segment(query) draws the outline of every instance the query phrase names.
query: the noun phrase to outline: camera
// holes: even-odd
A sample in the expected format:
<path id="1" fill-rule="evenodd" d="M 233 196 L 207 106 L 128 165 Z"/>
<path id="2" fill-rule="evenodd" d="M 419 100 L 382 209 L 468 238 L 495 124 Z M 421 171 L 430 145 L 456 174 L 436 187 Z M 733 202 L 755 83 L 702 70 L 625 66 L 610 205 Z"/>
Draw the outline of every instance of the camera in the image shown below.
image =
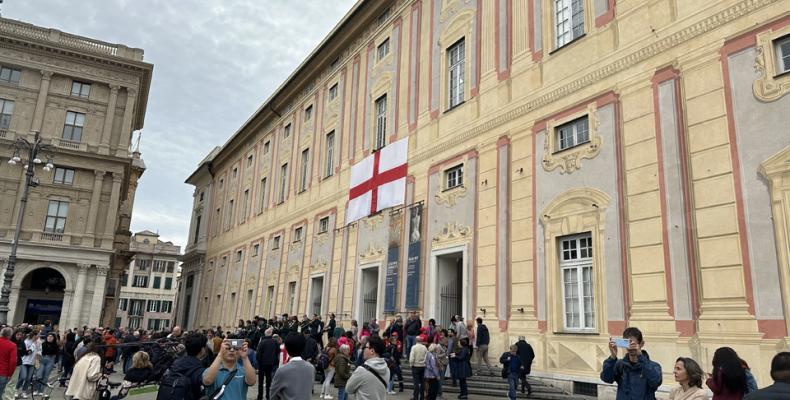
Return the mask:
<path id="1" fill-rule="evenodd" d="M 230 347 L 234 349 L 241 349 L 244 343 L 243 339 L 231 339 L 229 340 L 230 344 Z"/>

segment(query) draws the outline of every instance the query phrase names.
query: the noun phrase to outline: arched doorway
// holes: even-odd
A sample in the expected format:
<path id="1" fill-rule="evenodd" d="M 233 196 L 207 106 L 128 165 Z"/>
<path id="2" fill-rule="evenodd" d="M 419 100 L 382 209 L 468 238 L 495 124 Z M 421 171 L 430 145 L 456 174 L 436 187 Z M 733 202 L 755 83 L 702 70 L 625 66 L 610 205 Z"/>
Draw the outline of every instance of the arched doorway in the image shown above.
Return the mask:
<path id="1" fill-rule="evenodd" d="M 43 267 L 45 268 L 38 268 L 28 273 L 22 280 L 19 293 L 18 304 L 24 308 L 18 309 L 23 317 L 22 322 L 37 324 L 42 324 L 49 319 L 56 326 L 60 320 L 63 303 L 64 293 L 66 285 L 66 281 L 62 274 L 53 268 Z"/>

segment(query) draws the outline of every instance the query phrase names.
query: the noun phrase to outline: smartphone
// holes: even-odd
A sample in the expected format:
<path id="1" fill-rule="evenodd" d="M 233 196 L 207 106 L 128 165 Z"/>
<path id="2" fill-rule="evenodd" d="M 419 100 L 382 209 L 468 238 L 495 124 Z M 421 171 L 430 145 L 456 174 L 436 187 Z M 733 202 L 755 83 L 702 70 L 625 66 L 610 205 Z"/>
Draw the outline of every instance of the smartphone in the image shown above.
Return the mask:
<path id="1" fill-rule="evenodd" d="M 616 347 L 625 348 L 627 348 L 626 349 L 630 347 L 630 340 L 625 338 L 615 338 L 614 341 Z"/>
<path id="2" fill-rule="evenodd" d="M 244 343 L 243 339 L 230 339 L 230 347 L 233 348 L 238 349 L 242 348 L 242 347 Z"/>

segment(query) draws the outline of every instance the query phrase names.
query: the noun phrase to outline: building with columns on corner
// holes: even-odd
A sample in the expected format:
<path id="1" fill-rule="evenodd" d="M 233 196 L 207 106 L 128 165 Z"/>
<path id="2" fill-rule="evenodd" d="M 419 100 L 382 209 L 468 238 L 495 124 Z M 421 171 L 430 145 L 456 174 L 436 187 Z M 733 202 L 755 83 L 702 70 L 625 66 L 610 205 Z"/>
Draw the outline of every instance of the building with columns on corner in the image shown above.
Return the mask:
<path id="1" fill-rule="evenodd" d="M 128 268 L 121 277 L 118 305 L 113 326 L 135 329 L 143 329 L 155 331 L 171 327 L 175 313 L 174 303 L 176 298 L 178 270 L 180 247 L 170 242 L 164 242 L 158 239 L 159 234 L 146 230 L 134 234 L 131 241 L 129 250 L 133 257 Z"/>
<path id="2" fill-rule="evenodd" d="M 109 324 L 115 316 L 119 277 L 129 262 L 130 221 L 137 181 L 145 168 L 138 151 L 131 146 L 132 131 L 142 129 L 153 66 L 143 61 L 143 50 L 79 36 L 0 17 L 0 170 L 0 255 L 4 272 L 17 220 L 24 181 L 22 165 L 9 166 L 13 142 L 20 138 L 31 139 L 37 131 L 49 149 L 40 156 L 51 155 L 55 166 L 50 173 L 36 169 L 37 187 L 31 187 L 22 227 L 10 300 L 9 321 L 39 323 L 49 319 L 64 329 L 85 325 Z"/>
<path id="3" fill-rule="evenodd" d="M 255 315 L 335 313 L 345 329 L 351 320 L 389 319 L 412 309 L 444 326 L 452 314 L 484 318 L 491 332 L 490 355 L 499 355 L 522 334 L 537 352 L 531 373 L 575 392 L 613 398 L 614 388 L 599 381 L 603 360 L 609 356 L 608 341 L 629 326 L 642 328 L 650 357 L 663 366 L 665 390 L 675 384 L 671 374 L 677 356 L 694 357 L 707 371 L 716 348 L 731 345 L 749 364 L 761 385 L 770 384 L 769 364 L 776 351 L 790 349 L 790 29 L 789 0 L 727 0 L 711 2 L 674 0 L 494 0 L 360 1 L 277 90 L 218 149 L 213 151 L 186 181 L 196 188 L 187 254 L 200 262 L 185 263 L 181 279 L 191 279 L 188 327 L 232 326 Z M 351 166 L 403 137 L 409 139 L 405 207 L 387 209 L 346 226 Z M 372 173 L 373 184 L 387 178 Z"/>

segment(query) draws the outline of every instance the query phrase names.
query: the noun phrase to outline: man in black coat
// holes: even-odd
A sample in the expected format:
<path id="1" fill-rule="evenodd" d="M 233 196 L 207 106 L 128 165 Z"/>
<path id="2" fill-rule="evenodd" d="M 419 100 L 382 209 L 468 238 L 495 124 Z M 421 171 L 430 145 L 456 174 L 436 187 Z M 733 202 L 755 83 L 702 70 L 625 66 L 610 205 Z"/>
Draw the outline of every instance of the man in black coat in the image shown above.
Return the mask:
<path id="1" fill-rule="evenodd" d="M 311 335 L 307 329 L 304 333 L 304 336 L 306 340 L 304 349 L 302 353 L 302 359 L 310 364 L 315 365 L 318 354 L 318 345 Z"/>
<path id="2" fill-rule="evenodd" d="M 278 367 L 280 350 L 279 345 L 273 337 L 273 328 L 268 328 L 265 332 L 257 348 L 256 355 L 258 366 L 258 391 L 257 400 L 263 400 L 263 392 L 264 379 L 266 387 L 265 392 L 266 396 L 266 400 L 270 399 L 270 388 L 272 383 L 272 379 Z"/>
<path id="3" fill-rule="evenodd" d="M 772 385 L 753 392 L 746 396 L 743 400 L 776 400 L 780 399 L 784 400 L 790 398 L 790 352 L 779 352 L 773 359 L 771 365 L 771 376 L 775 383 Z"/>
<path id="4" fill-rule="evenodd" d="M 326 330 L 327 334 L 327 338 L 330 339 L 333 337 L 336 326 L 335 314 L 330 312 L 329 316 L 329 320 L 327 324 Z"/>
<path id="5" fill-rule="evenodd" d="M 531 387 L 527 380 L 527 375 L 529 375 L 531 371 L 531 366 L 535 356 L 534 350 L 531 345 L 527 343 L 524 336 L 519 336 L 518 340 L 516 343 L 517 349 L 517 354 L 524 368 L 521 371 L 521 392 L 523 393 L 527 392 L 531 394 Z"/>

